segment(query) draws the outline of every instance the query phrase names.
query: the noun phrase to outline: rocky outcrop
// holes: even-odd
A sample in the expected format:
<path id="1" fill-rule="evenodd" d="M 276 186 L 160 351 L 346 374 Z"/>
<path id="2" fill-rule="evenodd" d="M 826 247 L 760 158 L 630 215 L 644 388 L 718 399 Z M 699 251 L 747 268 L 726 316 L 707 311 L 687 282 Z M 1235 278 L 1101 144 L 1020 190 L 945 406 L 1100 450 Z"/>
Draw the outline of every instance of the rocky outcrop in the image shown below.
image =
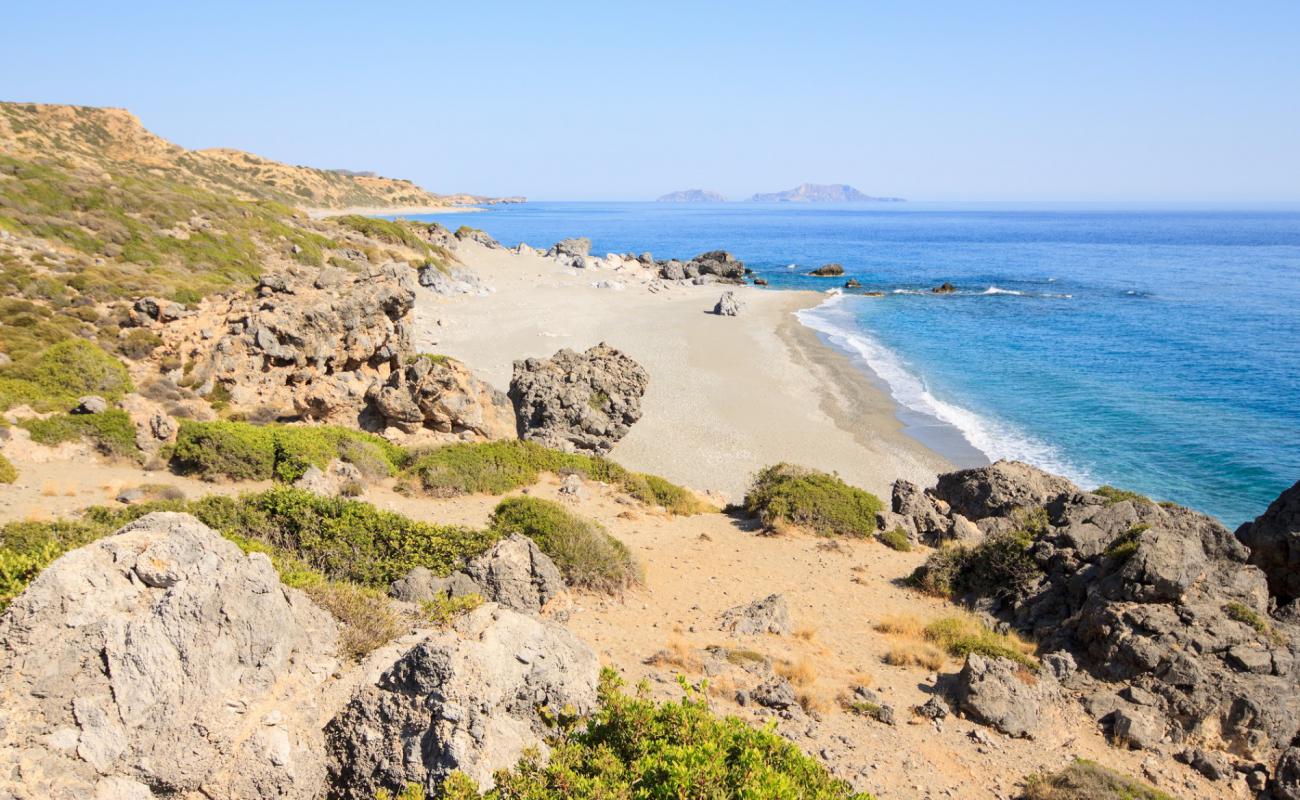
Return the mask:
<path id="1" fill-rule="evenodd" d="M 359 469 L 352 464 L 333 459 L 324 470 L 313 465 L 308 467 L 293 486 L 324 497 L 357 496 L 364 492 L 364 477 Z"/>
<path id="2" fill-rule="evenodd" d="M 485 296 L 492 293 L 492 288 L 485 284 L 477 274 L 465 269 L 444 267 L 431 263 L 420 267 L 418 274 L 418 284 L 437 294 L 447 296 L 465 295 L 476 296 Z"/>
<path id="3" fill-rule="evenodd" d="M 580 354 L 564 348 L 549 359 L 532 358 L 515 362 L 509 395 L 514 407 L 519 437 L 566 451 L 608 452 L 641 416 L 641 401 L 649 382 L 648 374 L 640 365 L 618 350 L 602 343 Z"/>
<path id="4" fill-rule="evenodd" d="M 507 396 L 474 376 L 460 361 L 443 356 L 420 355 L 410 358 L 404 366 L 391 372 L 384 383 L 372 385 L 366 395 L 383 427 L 393 427 L 411 434 L 424 428 L 443 433 L 471 434 L 484 439 L 514 438 L 515 432 L 514 411 Z"/>
<path id="5" fill-rule="evenodd" d="M 955 286 L 949 282 L 945 282 L 940 285 L 931 289 L 931 292 L 935 294 L 952 294 L 957 291 Z"/>
<path id="6" fill-rule="evenodd" d="M 988 658 L 972 652 L 967 658 L 961 671 L 957 677 L 956 698 L 959 708 L 976 719 L 1012 737 L 1033 738 L 1040 733 L 1047 720 L 1048 706 L 1056 700 L 1058 690 L 1054 679 L 1049 675 L 1034 675 L 1016 662 L 1003 658 Z"/>
<path id="7" fill-rule="evenodd" d="M 1300 596 L 1300 481 L 1278 496 L 1262 515 L 1238 528 L 1236 535 L 1250 550 L 1249 562 L 1262 570 L 1268 582 L 1270 592 L 1283 604 L 1290 603 Z"/>
<path id="8" fill-rule="evenodd" d="M 363 688 L 326 728 L 330 775 L 339 797 L 354 800 L 373 800 L 378 789 L 398 790 L 413 782 L 433 791 L 454 769 L 464 773 L 485 789 L 492 784 L 492 771 L 514 765 L 528 747 L 547 752 L 545 713 L 588 713 L 595 709 L 599 666 L 596 655 L 563 627 L 489 603 L 460 619 L 453 630 L 435 635 L 411 649 L 381 675 L 374 685 Z"/>
<path id="9" fill-rule="evenodd" d="M 390 587 L 390 595 L 408 602 L 420 602 L 440 597 L 458 597 L 473 594 L 519 612 L 537 614 L 555 597 L 565 589 L 563 577 L 555 563 L 538 548 L 532 539 L 518 534 L 513 534 L 498 542 L 488 550 L 472 559 L 461 569 L 446 577 L 436 576 L 426 568 L 417 567 Z"/>
<path id="10" fill-rule="evenodd" d="M 545 252 L 548 257 L 554 257 L 558 256 L 583 258 L 590 255 L 591 247 L 591 239 L 584 237 L 562 239 Z"/>
<path id="11" fill-rule="evenodd" d="M 816 277 L 837 277 L 844 275 L 844 269 L 842 265 L 837 263 L 829 263 L 816 268 L 810 271 L 809 275 Z"/>
<path id="12" fill-rule="evenodd" d="M 787 602 L 781 595 L 773 594 L 745 605 L 733 607 L 724 612 L 719 619 L 721 629 L 741 634 L 761 634 L 768 633 L 780 635 L 789 634 L 791 630 L 791 624 Z"/>
<path id="13" fill-rule="evenodd" d="M 1236 759 L 1274 765 L 1300 731 L 1300 697 L 1292 690 L 1300 679 L 1297 663 L 1300 626 L 1291 613 L 1270 613 L 1281 596 L 1271 596 L 1265 572 L 1250 562 L 1257 558 L 1216 520 L 1177 506 L 1085 493 L 1067 481 L 1020 464 L 1001 462 L 988 467 L 941 476 L 921 519 L 937 511 L 952 524 L 968 515 L 988 537 L 1016 530 L 1023 539 L 1003 538 L 996 552 L 1027 560 L 1028 579 L 973 592 L 967 599 L 979 609 L 1031 635 L 1046 653 L 1070 654 L 1079 666 L 1062 681 L 1117 738 L 1145 748 L 1164 742 L 1226 752 Z M 1259 531 L 1270 531 L 1290 500 L 1279 498 Z M 901 495 L 916 501 L 915 493 L 903 487 Z M 1254 524 L 1242 537 L 1253 542 Z M 1023 508 L 1043 510 L 1027 517 Z"/>
<path id="14" fill-rule="evenodd" d="M 462 226 L 453 233 L 456 240 L 461 241 L 470 241 L 491 249 L 503 249 L 503 246 L 491 236 L 482 230 L 466 226 Z"/>
<path id="15" fill-rule="evenodd" d="M 157 513 L 145 516 L 114 535 L 68 553 L 46 568 L 0 619 L 0 692 L 5 698 L 4 718 L 0 723 L 0 795 L 20 797 L 84 797 L 149 798 L 156 794 L 201 795 L 212 798 L 318 797 L 325 777 L 324 743 L 316 716 L 316 690 L 336 669 L 336 623 L 297 592 L 285 589 L 266 555 L 246 554 L 187 514 Z"/>
<path id="16" fill-rule="evenodd" d="M 722 316 L 738 316 L 743 307 L 743 303 L 737 298 L 734 292 L 730 291 L 725 291 L 715 305 L 713 311 L 714 314 Z"/>

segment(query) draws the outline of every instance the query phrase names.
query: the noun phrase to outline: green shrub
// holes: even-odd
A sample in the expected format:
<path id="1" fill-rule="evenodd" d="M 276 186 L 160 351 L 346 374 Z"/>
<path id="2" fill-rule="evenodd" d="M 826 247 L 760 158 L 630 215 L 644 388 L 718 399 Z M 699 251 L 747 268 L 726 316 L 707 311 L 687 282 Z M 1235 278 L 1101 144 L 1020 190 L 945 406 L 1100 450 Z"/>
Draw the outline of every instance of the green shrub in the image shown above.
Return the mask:
<path id="1" fill-rule="evenodd" d="M 1133 526 L 1110 543 L 1103 554 L 1117 565 L 1123 564 L 1136 553 L 1141 534 L 1150 528 L 1146 523 Z"/>
<path id="2" fill-rule="evenodd" d="M 1106 505 L 1113 505 L 1125 501 L 1130 501 L 1136 503 L 1141 503 L 1150 504 L 1152 501 L 1145 496 L 1135 492 L 1118 488 L 1108 485 L 1103 485 L 1093 490 L 1093 494 L 1099 495 L 1106 501 Z"/>
<path id="3" fill-rule="evenodd" d="M 943 596 L 960 596 L 971 592 L 981 596 L 1013 597 L 1032 587 L 1044 574 L 1032 555 L 1033 535 L 1026 529 L 1017 529 L 988 537 L 975 546 L 953 545 L 942 548 L 929 556 L 924 564 L 917 568 L 907 580 L 912 586 L 928 593 Z"/>
<path id="4" fill-rule="evenodd" d="M 70 339 L 53 345 L 19 369 L 16 377 L 25 378 L 40 387 L 48 395 L 73 398 L 84 395 L 100 395 L 111 401 L 119 399 L 133 388 L 125 365 L 90 342 L 82 339 Z"/>
<path id="5" fill-rule="evenodd" d="M 66 410 L 71 398 L 50 398 L 46 391 L 32 381 L 10 377 L 0 377 L 0 411 L 5 411 L 16 406 L 29 405 L 39 411 Z"/>
<path id="6" fill-rule="evenodd" d="M 23 420 L 19 425 L 30 432 L 32 441 L 44 445 L 53 446 L 65 442 L 85 439 L 91 442 L 103 453 L 110 456 L 127 457 L 138 453 L 135 428 L 127 412 L 117 409 L 112 409 L 96 414 L 61 414 L 42 419 L 38 418 Z"/>
<path id="7" fill-rule="evenodd" d="M 475 593 L 453 597 L 440 594 L 429 600 L 422 601 L 420 605 L 424 618 L 438 626 L 445 626 L 449 624 L 458 616 L 473 610 L 483 604 L 484 600 L 481 596 Z"/>
<path id="8" fill-rule="evenodd" d="M 913 548 L 911 541 L 904 530 L 900 526 L 891 530 L 883 531 L 878 534 L 878 539 L 884 544 L 894 550 L 902 552 L 910 552 Z"/>
<path id="9" fill-rule="evenodd" d="M 760 471 L 744 501 L 747 512 L 758 517 L 767 528 L 774 529 L 790 526 L 806 528 L 820 535 L 867 536 L 877 529 L 877 514 L 884 508 L 879 498 L 861 489 L 850 486 L 835 476 L 788 464 L 776 464 Z"/>
<path id="10" fill-rule="evenodd" d="M 177 471 L 209 479 L 258 480 L 275 479 L 286 482 L 297 480 L 311 466 L 326 467 L 332 459 L 354 462 L 366 477 L 382 477 L 392 474 L 406 457 L 401 449 L 378 436 L 347 428 L 327 425 L 295 426 L 273 424 L 261 425 L 230 421 L 203 422 L 182 421 L 172 458 Z"/>
<path id="11" fill-rule="evenodd" d="M 1172 796 L 1089 760 L 1079 759 L 1056 773 L 1035 775 L 1027 778 L 1023 800 L 1175 800 Z"/>
<path id="12" fill-rule="evenodd" d="M 948 544 L 941 547 L 929 555 L 924 564 L 916 568 L 906 580 L 912 587 L 931 595 L 946 597 L 956 594 L 956 587 L 961 584 L 969 555 L 969 548 L 960 545 Z"/>
<path id="13" fill-rule="evenodd" d="M 1031 657 L 1032 647 L 1017 637 L 994 632 L 976 618 L 966 615 L 942 617 L 927 625 L 924 630 L 925 638 L 942 648 L 950 655 L 961 658 L 973 653 L 986 657 L 1010 659 L 1032 670 L 1038 670 L 1037 661 Z"/>
<path id="14" fill-rule="evenodd" d="M 599 524 L 572 514 L 557 503 L 533 497 L 518 497 L 505 499 L 495 509 L 491 524 L 493 529 L 502 536 L 518 533 L 533 539 L 541 550 L 553 559 L 570 584 L 605 591 L 622 589 L 641 580 L 641 570 L 625 545 L 607 533 Z"/>
<path id="15" fill-rule="evenodd" d="M 118 351 L 128 358 L 136 360 L 145 358 L 163 343 L 162 338 L 151 331 L 141 328 L 134 328 L 118 342 Z"/>
<path id="16" fill-rule="evenodd" d="M 496 773 L 495 788 L 481 796 L 492 799 L 567 800 L 571 798 L 741 798 L 795 800 L 871 800 L 869 795 L 855 794 L 847 783 L 832 776 L 823 765 L 769 728 L 757 728 L 738 718 L 715 716 L 708 707 L 708 701 L 682 682 L 684 697 L 679 701 L 653 702 L 644 683 L 633 697 L 622 692 L 620 680 L 608 669 L 602 675 L 598 710 L 583 729 L 556 738 L 548 761 L 543 762 L 535 751 L 526 755 L 515 767 Z M 456 773 L 441 788 L 445 800 L 469 800 L 480 796 L 472 781 Z"/>
<path id="17" fill-rule="evenodd" d="M 0 452 L 0 483 L 7 484 L 12 484 L 17 480 L 18 476 L 17 468 Z"/>
<path id="18" fill-rule="evenodd" d="M 702 501 L 691 491 L 655 475 L 644 473 L 631 473 L 619 481 L 620 485 L 632 496 L 646 504 L 660 506 L 672 514 L 685 516 L 716 511 L 716 508 Z"/>
<path id="19" fill-rule="evenodd" d="M 1233 601 L 1224 606 L 1223 611 L 1228 618 L 1247 625 L 1274 644 L 1285 644 L 1285 638 L 1268 622 L 1266 618 L 1241 602 Z"/>

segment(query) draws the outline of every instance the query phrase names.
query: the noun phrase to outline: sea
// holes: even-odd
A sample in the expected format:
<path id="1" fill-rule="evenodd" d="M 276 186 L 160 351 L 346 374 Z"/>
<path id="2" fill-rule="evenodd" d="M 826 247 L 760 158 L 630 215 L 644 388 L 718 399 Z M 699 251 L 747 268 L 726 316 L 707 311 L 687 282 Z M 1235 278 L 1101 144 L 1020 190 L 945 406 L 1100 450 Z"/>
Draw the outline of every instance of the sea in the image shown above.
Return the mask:
<path id="1" fill-rule="evenodd" d="M 687 258 L 721 248 L 743 261 L 775 291 L 798 289 L 823 291 L 826 300 L 798 315 L 802 323 L 851 357 L 894 397 L 906 430 L 962 466 L 1002 458 L 1022 460 L 1071 478 L 1087 489 L 1105 483 L 1196 508 L 1234 526 L 1261 513 L 1279 493 L 1300 479 L 1300 207 L 1127 206 L 1078 204 L 683 204 L 588 202 L 533 202 L 492 207 L 481 213 L 426 216 L 450 227 L 471 224 L 510 246 L 522 241 L 540 249 L 568 236 L 588 236 L 595 254 L 650 251 L 656 258 Z M 809 271 L 828 262 L 843 265 L 843 277 L 811 278 Z M 957 289 L 946 295 L 930 291 L 946 281 Z M 853 277 L 862 288 L 842 288 Z"/>

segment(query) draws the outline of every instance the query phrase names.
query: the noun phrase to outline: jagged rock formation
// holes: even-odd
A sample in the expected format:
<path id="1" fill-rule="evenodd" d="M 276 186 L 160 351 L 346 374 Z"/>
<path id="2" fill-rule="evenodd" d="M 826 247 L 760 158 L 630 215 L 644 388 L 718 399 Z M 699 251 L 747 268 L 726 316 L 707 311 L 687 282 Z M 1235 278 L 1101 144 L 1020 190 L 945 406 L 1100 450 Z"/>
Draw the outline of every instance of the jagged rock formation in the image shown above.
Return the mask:
<path id="1" fill-rule="evenodd" d="M 1189 748 L 1224 751 L 1247 765 L 1258 762 L 1284 770 L 1280 760 L 1300 731 L 1300 697 L 1295 693 L 1300 627 L 1283 580 L 1271 594 L 1265 574 L 1252 561 L 1275 564 L 1276 529 L 1286 527 L 1291 500 L 1285 494 L 1243 537 L 1263 547 L 1257 557 L 1216 520 L 1180 507 L 1086 493 L 1063 479 L 1022 464 L 1002 463 L 942 476 L 936 487 L 920 497 L 908 486 L 895 486 L 895 508 L 923 530 L 951 528 L 966 520 L 1000 549 L 992 551 L 1015 559 L 1017 580 L 998 582 L 997 576 L 957 584 L 977 608 L 1034 636 L 1044 654 L 1070 654 L 1080 667 L 1063 682 L 1099 721 L 1132 746 Z M 1043 508 L 1036 520 L 1025 509 Z"/>
<path id="2" fill-rule="evenodd" d="M 490 249 L 504 249 L 500 243 L 484 231 L 466 226 L 463 226 L 454 233 L 455 238 L 460 241 L 471 241 L 481 245 Z"/>
<path id="3" fill-rule="evenodd" d="M 491 786 L 493 770 L 513 766 L 528 746 L 546 752 L 543 711 L 588 713 L 595 709 L 599 666 L 595 653 L 564 628 L 490 603 L 463 617 L 450 632 L 436 634 L 407 652 L 372 685 L 357 692 L 343 712 L 326 727 L 330 775 L 339 797 L 349 800 L 373 800 L 378 789 L 398 790 L 412 782 L 433 791 L 453 769 L 467 774 L 484 788 Z"/>
<path id="4" fill-rule="evenodd" d="M 737 298 L 734 292 L 730 291 L 725 291 L 715 305 L 713 311 L 714 314 L 722 316 L 738 316 L 743 307 L 743 303 Z"/>
<path id="5" fill-rule="evenodd" d="M 1262 516 L 1237 528 L 1236 536 L 1251 550 L 1249 562 L 1263 570 L 1269 585 L 1270 592 L 1277 597 L 1279 603 L 1290 603 L 1300 596 L 1300 481 L 1277 497 Z"/>
<path id="6" fill-rule="evenodd" d="M 608 452 L 641 416 L 641 400 L 650 379 L 646 371 L 628 356 L 602 342 L 581 354 L 562 349 L 549 359 L 532 358 L 515 362 L 509 396 L 514 405 L 519 437 L 566 451 Z"/>
<path id="7" fill-rule="evenodd" d="M 837 263 L 829 263 L 818 267 L 810 271 L 809 275 L 816 277 L 837 277 L 844 275 L 844 269 L 842 265 Z"/>
<path id="8" fill-rule="evenodd" d="M 725 630 L 741 634 L 757 634 L 768 633 L 780 635 L 790 634 L 791 626 L 787 601 L 780 595 L 773 594 L 764 598 L 726 610 L 720 617 L 720 627 Z"/>
<path id="9" fill-rule="evenodd" d="M 420 602 L 440 597 L 458 597 L 475 594 L 510 609 L 524 613 L 537 614 L 555 597 L 565 589 L 563 577 L 555 563 L 540 550 L 532 539 L 518 534 L 512 534 L 468 562 L 465 567 L 446 577 L 438 577 L 425 567 L 417 567 L 390 586 L 390 594 L 398 599 L 409 602 Z"/>
<path id="10" fill-rule="evenodd" d="M 1049 673 L 1037 676 L 1028 675 L 1021 666 L 1005 658 L 987 658 L 973 653 L 967 658 L 957 679 L 956 699 L 962 711 L 1012 737 L 1034 738 L 1046 722 L 1047 706 L 1054 702 L 1059 689 L 1054 678 Z"/>
<path id="11" fill-rule="evenodd" d="M 718 282 L 731 283 L 742 283 L 746 271 L 744 263 L 735 259 L 729 252 L 720 250 L 703 253 L 685 263 L 674 260 L 658 262 L 661 277 L 666 280 L 694 280 L 709 276 Z"/>
<path id="12" fill-rule="evenodd" d="M 415 356 L 403 367 L 391 372 L 383 384 L 372 384 L 365 396 L 383 422 L 384 427 L 394 427 L 411 434 L 425 428 L 444 433 L 473 434 L 486 439 L 513 438 L 515 431 L 514 412 L 507 397 L 476 377 L 458 360 L 440 356 Z"/>
<path id="13" fill-rule="evenodd" d="M 284 588 L 266 555 L 247 554 L 188 515 L 155 512 L 109 537 L 64 555 L 44 570 L 0 619 L 0 692 L 5 698 L 5 713 L 0 725 L 0 795 L 20 797 L 83 797 L 145 798 L 164 793 L 199 794 L 212 798 L 317 797 L 325 776 L 324 743 L 315 714 L 315 691 L 337 668 L 335 622 L 298 593 Z"/>
<path id="14" fill-rule="evenodd" d="M 486 296 L 493 290 L 481 280 L 478 275 L 467 270 L 455 268 L 446 268 L 430 263 L 420 268 L 418 275 L 418 283 L 439 295 L 450 296 L 461 295 Z"/>
<path id="15" fill-rule="evenodd" d="M 577 257 L 582 258 L 590 255 L 591 245 L 590 239 L 586 237 L 579 237 L 561 240 L 551 247 L 545 254 L 549 257 L 561 256 L 573 258 Z"/>

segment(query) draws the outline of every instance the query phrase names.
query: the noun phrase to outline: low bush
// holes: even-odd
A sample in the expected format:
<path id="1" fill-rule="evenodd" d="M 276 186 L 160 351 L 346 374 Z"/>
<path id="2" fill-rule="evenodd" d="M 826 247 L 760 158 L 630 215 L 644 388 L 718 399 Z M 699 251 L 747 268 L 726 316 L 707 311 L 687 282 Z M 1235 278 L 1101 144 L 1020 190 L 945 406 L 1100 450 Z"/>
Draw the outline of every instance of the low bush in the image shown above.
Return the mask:
<path id="1" fill-rule="evenodd" d="M 602 675 L 598 710 L 582 729 L 556 737 L 548 760 L 543 761 L 535 751 L 528 754 L 513 768 L 496 773 L 494 788 L 481 796 L 472 780 L 457 772 L 442 786 L 442 796 L 448 800 L 527 798 L 534 800 L 566 800 L 572 797 L 605 798 L 780 798 L 792 800 L 871 800 L 869 795 L 854 793 L 848 783 L 833 777 L 824 766 L 769 728 L 757 728 L 738 718 L 717 716 L 709 710 L 707 700 L 683 683 L 684 698 L 658 704 L 649 697 L 649 687 L 642 684 L 634 696 L 621 692 L 621 681 L 608 669 Z M 561 730 L 573 724 L 561 718 Z"/>
<path id="2" fill-rule="evenodd" d="M 133 388 L 126 368 L 120 361 L 84 339 L 69 339 L 48 347 L 36 357 L 17 369 L 14 376 L 29 381 L 39 387 L 46 395 L 73 398 L 84 395 L 100 395 L 111 401 L 119 399 Z"/>
<path id="3" fill-rule="evenodd" d="M 426 620 L 440 626 L 445 626 L 449 624 L 458 616 L 473 610 L 483 604 L 484 600 L 481 596 L 475 593 L 453 597 L 440 594 L 429 600 L 422 601 L 420 605 L 422 614 Z"/>
<path id="4" fill-rule="evenodd" d="M 1093 494 L 1099 495 L 1106 501 L 1106 505 L 1113 505 L 1125 501 L 1131 501 L 1137 503 L 1141 503 L 1150 504 L 1152 501 L 1145 496 L 1135 492 L 1118 488 L 1110 485 L 1103 485 L 1093 490 Z"/>
<path id="5" fill-rule="evenodd" d="M 790 526 L 808 529 L 819 535 L 868 536 L 877 529 L 877 515 L 884 507 L 879 498 L 866 491 L 846 484 L 836 476 L 784 463 L 768 467 L 759 472 L 744 500 L 745 511 L 757 516 L 766 527 L 776 530 Z"/>
<path id="6" fill-rule="evenodd" d="M 910 552 L 913 548 L 912 544 L 906 533 L 902 528 L 894 528 L 894 529 L 880 532 L 877 537 L 882 543 L 894 550 L 902 552 Z"/>
<path id="7" fill-rule="evenodd" d="M 1111 559 L 1114 564 L 1121 565 L 1134 555 L 1137 550 L 1141 534 L 1151 527 L 1145 523 L 1133 526 L 1110 543 L 1103 554 L 1106 558 Z"/>
<path id="8" fill-rule="evenodd" d="M 258 480 L 276 479 L 287 483 L 296 480 L 311 466 L 326 467 L 331 460 L 338 459 L 354 463 L 366 477 L 385 477 L 395 472 L 406 458 L 402 449 L 377 436 L 348 428 L 327 425 L 295 426 L 274 424 L 258 425 L 244 422 L 224 421 L 206 422 L 182 421 L 173 453 L 173 464 L 179 472 L 209 479 Z"/>
<path id="9" fill-rule="evenodd" d="M 53 447 L 61 443 L 85 439 L 91 442 L 105 455 L 120 457 L 129 457 L 138 453 L 135 428 L 126 411 L 111 409 L 98 414 L 60 414 L 46 418 L 35 418 L 21 421 L 19 425 L 29 431 L 33 442 Z"/>
<path id="10" fill-rule="evenodd" d="M 1148 785 L 1089 760 L 1079 759 L 1058 772 L 1031 776 L 1027 780 L 1022 800 L 1175 800 L 1171 796 Z"/>
<path id="11" fill-rule="evenodd" d="M 714 510 L 688 490 L 657 476 L 632 472 L 603 457 L 559 452 L 529 441 L 505 440 L 483 443 L 462 443 L 444 446 L 412 455 L 398 485 L 406 490 L 436 497 L 448 497 L 478 493 L 499 495 L 535 483 L 543 472 L 579 474 L 587 478 L 615 485 L 647 504 L 661 506 L 673 514 L 688 515 Z"/>
<path id="12" fill-rule="evenodd" d="M 954 615 L 937 619 L 924 627 L 924 637 L 952 656 L 962 658 L 972 653 L 991 658 L 1002 658 L 1014 661 L 1031 670 L 1038 670 L 1038 663 L 1032 656 L 1034 646 L 1014 635 L 995 632 L 975 617 L 968 615 Z"/>
<path id="13" fill-rule="evenodd" d="M 0 453 L 0 483 L 7 484 L 12 484 L 18 479 L 18 472 L 16 468 L 10 460 Z"/>
<path id="14" fill-rule="evenodd" d="M 393 607 L 386 594 L 380 590 L 340 581 L 325 581 L 307 586 L 303 590 L 315 603 L 328 612 L 341 624 L 340 649 L 345 655 L 358 660 L 402 634 L 409 625 Z"/>
<path id="15" fill-rule="evenodd" d="M 541 550 L 554 560 L 569 584 L 605 591 L 619 590 L 642 580 L 641 569 L 625 545 L 607 533 L 599 524 L 574 515 L 557 503 L 533 497 L 517 497 L 504 500 L 495 509 L 490 526 L 501 536 L 518 533 L 533 539 Z"/>
<path id="16" fill-rule="evenodd" d="M 1021 593 L 1035 584 L 1044 573 L 1032 556 L 1033 537 L 1027 530 L 1019 529 L 991 536 L 974 546 L 952 545 L 940 549 L 928 557 L 925 563 L 914 571 L 908 580 L 912 586 L 928 593 L 943 596 L 960 596 L 971 593 L 983 596 L 1010 597 Z"/>

